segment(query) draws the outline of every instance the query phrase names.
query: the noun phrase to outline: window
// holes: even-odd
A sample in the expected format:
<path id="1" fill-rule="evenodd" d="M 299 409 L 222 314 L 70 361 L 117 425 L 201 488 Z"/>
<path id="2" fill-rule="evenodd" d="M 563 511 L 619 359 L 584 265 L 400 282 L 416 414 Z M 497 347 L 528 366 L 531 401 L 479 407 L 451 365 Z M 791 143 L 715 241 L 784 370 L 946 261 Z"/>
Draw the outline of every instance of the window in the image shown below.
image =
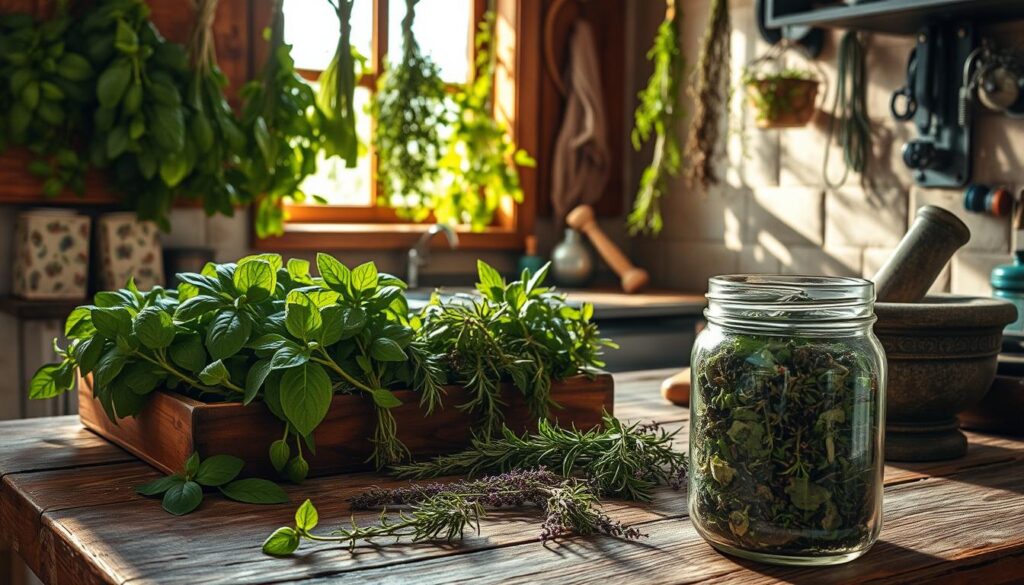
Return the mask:
<path id="1" fill-rule="evenodd" d="M 424 227 L 402 221 L 391 208 L 377 206 L 378 186 L 374 178 L 375 158 L 372 148 L 373 121 L 366 111 L 376 87 L 378 74 L 389 54 L 397 58 L 401 53 L 401 21 L 405 14 L 405 0 L 356 0 L 352 16 L 353 45 L 366 59 L 366 67 L 356 89 L 357 129 L 361 142 L 366 148 L 355 168 L 346 168 L 343 161 L 336 159 L 321 161 L 317 174 L 307 179 L 303 190 L 327 199 L 329 205 L 288 205 L 285 236 L 255 243 L 258 247 L 279 249 L 404 247 L 412 243 Z M 487 7 L 486 0 L 419 0 L 416 9 L 415 33 L 420 46 L 439 64 L 444 80 L 454 86 L 468 81 L 472 74 L 473 34 Z M 333 56 L 338 36 L 337 19 L 330 4 L 323 0 L 285 0 L 285 41 L 293 46 L 293 56 L 300 73 L 313 84 Z M 496 46 L 498 61 L 495 89 L 496 115 L 503 116 L 517 135 L 514 122 L 515 105 L 501 103 L 516 93 L 508 91 L 508 84 L 515 76 L 514 61 L 517 54 L 514 31 L 502 20 L 517 17 L 517 1 L 499 0 L 497 6 Z M 462 238 L 465 246 L 481 248 L 511 248 L 520 246 L 526 230 L 524 207 L 510 203 L 503 208 L 492 229 Z M 523 176 L 525 198 L 529 199 L 531 194 Z M 370 231 L 377 237 L 366 238 Z"/>

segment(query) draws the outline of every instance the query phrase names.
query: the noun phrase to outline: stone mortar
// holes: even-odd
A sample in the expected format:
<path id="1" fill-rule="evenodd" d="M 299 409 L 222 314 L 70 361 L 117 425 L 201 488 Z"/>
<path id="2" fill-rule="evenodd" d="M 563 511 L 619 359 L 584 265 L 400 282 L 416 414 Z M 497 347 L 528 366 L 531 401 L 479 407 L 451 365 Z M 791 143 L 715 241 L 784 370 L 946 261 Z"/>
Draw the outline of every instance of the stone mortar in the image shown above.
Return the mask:
<path id="1" fill-rule="evenodd" d="M 1016 319 L 1016 309 L 1012 303 L 998 299 L 942 294 L 929 296 L 919 303 L 876 303 L 875 310 L 878 319 L 874 331 L 885 349 L 888 365 L 888 378 L 886 396 L 886 459 L 894 461 L 932 461 L 958 458 L 966 454 L 968 440 L 959 429 L 957 414 L 981 401 L 991 385 L 997 369 L 997 358 L 1001 345 L 1003 327 Z"/>

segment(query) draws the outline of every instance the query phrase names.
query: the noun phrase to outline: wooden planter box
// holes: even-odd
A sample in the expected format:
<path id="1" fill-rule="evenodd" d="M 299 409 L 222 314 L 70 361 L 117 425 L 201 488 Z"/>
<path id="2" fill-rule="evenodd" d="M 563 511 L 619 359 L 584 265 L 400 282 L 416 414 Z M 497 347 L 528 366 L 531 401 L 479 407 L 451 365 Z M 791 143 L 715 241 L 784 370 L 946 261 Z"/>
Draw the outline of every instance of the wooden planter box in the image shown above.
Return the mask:
<path id="1" fill-rule="evenodd" d="M 261 401 L 244 406 L 240 403 L 207 404 L 170 391 L 156 391 L 138 417 L 121 419 L 115 424 L 108 419 L 98 400 L 93 398 L 91 375 L 79 379 L 79 411 L 81 420 L 86 427 L 167 473 L 179 472 L 186 458 L 196 450 L 204 457 L 219 454 L 235 455 L 246 461 L 245 474 L 273 477 L 275 473 L 269 461 L 268 449 L 271 443 L 282 436 L 283 424 Z M 311 475 L 326 475 L 342 471 L 368 468 L 376 417 L 370 400 L 360 395 L 336 395 L 325 419 L 315 431 L 316 455 L 305 452 Z M 416 458 L 457 451 L 469 445 L 476 417 L 455 407 L 468 401 L 468 392 L 460 387 L 448 386 L 443 408 L 426 417 L 419 405 L 419 394 L 409 391 L 394 392 L 403 404 L 393 409 L 400 438 Z M 613 413 L 613 378 L 604 372 L 591 380 L 581 375 L 552 384 L 552 397 L 562 408 L 552 410 L 552 417 L 562 426 L 588 429 L 600 424 L 603 412 Z M 505 423 L 518 431 L 533 430 L 537 427 L 520 392 L 509 384 L 503 391 Z"/>

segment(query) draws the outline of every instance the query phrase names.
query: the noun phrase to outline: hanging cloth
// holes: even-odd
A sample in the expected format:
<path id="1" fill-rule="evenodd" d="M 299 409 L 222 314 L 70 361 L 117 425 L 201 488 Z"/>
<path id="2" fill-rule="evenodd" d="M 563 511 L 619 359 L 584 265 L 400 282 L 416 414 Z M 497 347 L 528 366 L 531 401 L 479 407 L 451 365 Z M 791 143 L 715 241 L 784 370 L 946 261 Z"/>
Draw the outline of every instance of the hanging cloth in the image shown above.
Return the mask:
<path id="1" fill-rule="evenodd" d="M 581 21 L 575 25 L 570 44 L 567 105 L 554 149 L 551 195 L 555 218 L 561 225 L 569 211 L 581 204 L 595 204 L 600 198 L 608 179 L 609 169 L 609 154 L 607 142 L 607 123 L 601 87 L 600 68 L 593 29 L 588 23 Z"/>

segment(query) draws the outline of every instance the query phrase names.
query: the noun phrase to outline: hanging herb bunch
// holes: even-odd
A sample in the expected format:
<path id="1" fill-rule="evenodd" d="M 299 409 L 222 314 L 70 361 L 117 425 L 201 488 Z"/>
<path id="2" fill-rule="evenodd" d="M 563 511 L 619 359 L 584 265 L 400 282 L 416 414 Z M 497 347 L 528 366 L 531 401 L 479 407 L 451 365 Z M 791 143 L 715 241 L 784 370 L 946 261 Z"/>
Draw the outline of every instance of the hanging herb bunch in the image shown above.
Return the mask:
<path id="1" fill-rule="evenodd" d="M 241 94 L 244 101 L 242 127 L 245 134 L 251 138 L 241 167 L 247 178 L 246 196 L 255 199 L 255 231 L 260 238 L 283 233 L 283 216 L 281 204 L 286 198 L 302 203 L 307 197 L 299 187 L 306 177 L 316 172 L 322 120 L 316 105 L 314 90 L 296 74 L 290 46 L 284 43 L 283 0 L 276 0 L 272 24 L 268 36 L 269 56 L 259 77 L 245 85 Z"/>
<path id="2" fill-rule="evenodd" d="M 372 114 L 376 122 L 373 141 L 378 158 L 377 178 L 389 197 L 381 201 L 397 210 L 399 215 L 415 221 L 424 221 L 435 207 L 441 186 L 439 165 L 444 146 L 439 129 L 450 123 L 445 84 L 441 77 L 440 68 L 428 55 L 423 54 L 415 38 L 413 30 L 417 0 L 406 0 L 406 14 L 402 22 L 402 60 L 385 69 L 378 85 L 378 90 L 372 108 Z"/>
<path id="3" fill-rule="evenodd" d="M 690 160 L 686 170 L 686 177 L 692 185 L 706 188 L 719 182 L 715 161 L 720 141 L 720 125 L 724 115 L 729 93 L 730 33 L 731 29 L 728 8 L 728 0 L 713 0 L 711 6 L 691 91 L 694 108 L 693 119 L 690 126 L 687 147 Z"/>
<path id="4" fill-rule="evenodd" d="M 0 151 L 8 144 L 24 146 L 34 155 L 27 170 L 42 181 L 43 196 L 54 197 L 67 188 L 79 194 L 83 192 L 86 163 L 75 148 L 75 133 L 82 125 L 81 113 L 88 108 L 94 82 L 94 71 L 88 60 L 79 52 L 67 46 L 66 37 L 72 22 L 65 1 L 59 1 L 53 19 L 40 23 L 28 14 L 10 14 L 0 17 L 0 75 L 6 82 L 0 86 L 0 108 L 7 113 L 0 132 Z"/>
<path id="5" fill-rule="evenodd" d="M 678 41 L 682 15 L 675 0 L 667 0 L 666 18 L 659 27 L 654 44 L 647 56 L 654 64 L 654 70 L 646 86 L 639 94 L 639 104 L 634 115 L 634 126 L 631 137 L 634 148 L 639 151 L 654 135 L 652 160 L 642 173 L 633 208 L 627 219 L 627 227 L 631 235 L 642 234 L 658 235 L 663 226 L 659 200 L 668 192 L 670 178 L 680 171 L 682 160 L 677 128 L 684 114 L 680 101 L 680 83 L 686 65 Z"/>
<path id="6" fill-rule="evenodd" d="M 213 26 L 218 0 L 196 0 L 196 21 L 189 47 L 192 70 L 185 98 L 188 109 L 188 143 L 186 150 L 189 156 L 194 156 L 194 170 L 184 184 L 184 190 L 190 196 L 201 199 L 207 214 L 221 213 L 229 216 L 234 214 L 234 204 L 241 200 L 236 185 L 244 185 L 244 177 L 239 169 L 239 154 L 245 151 L 246 139 L 224 94 L 228 81 L 217 65 L 213 34 Z"/>
<path id="7" fill-rule="evenodd" d="M 355 64 L 356 60 L 351 43 L 351 16 L 354 0 L 327 0 L 334 9 L 338 17 L 340 30 L 338 45 L 335 54 L 319 80 L 319 90 L 316 96 L 316 102 L 322 116 L 323 151 L 327 157 L 337 156 L 345 160 L 346 166 L 351 168 L 356 166 L 358 155 L 358 139 L 356 133 L 354 99 L 355 79 Z"/>
<path id="8" fill-rule="evenodd" d="M 447 196 L 437 201 L 433 211 L 438 222 L 453 224 L 468 224 L 475 231 L 482 230 L 490 224 L 501 201 L 506 198 L 521 203 L 523 198 L 517 166 L 532 167 L 536 162 L 523 150 L 517 148 L 505 125 L 494 117 L 492 111 L 492 95 L 495 60 L 493 37 L 495 13 L 488 11 L 478 29 L 476 41 L 475 79 L 454 95 L 455 113 L 451 136 L 441 166 L 450 181 Z"/>
<path id="9" fill-rule="evenodd" d="M 165 230 L 169 230 L 168 214 L 175 190 L 190 173 L 195 161 L 195 153 L 186 151 L 186 109 L 179 88 L 184 87 L 188 69 L 187 57 L 184 48 L 163 39 L 150 21 L 150 8 L 143 0 L 106 0 L 96 4 L 81 22 L 83 49 L 98 75 L 95 92 L 96 103 L 92 118 L 90 158 L 93 165 L 108 169 L 107 178 L 141 218 L 155 221 Z"/>

